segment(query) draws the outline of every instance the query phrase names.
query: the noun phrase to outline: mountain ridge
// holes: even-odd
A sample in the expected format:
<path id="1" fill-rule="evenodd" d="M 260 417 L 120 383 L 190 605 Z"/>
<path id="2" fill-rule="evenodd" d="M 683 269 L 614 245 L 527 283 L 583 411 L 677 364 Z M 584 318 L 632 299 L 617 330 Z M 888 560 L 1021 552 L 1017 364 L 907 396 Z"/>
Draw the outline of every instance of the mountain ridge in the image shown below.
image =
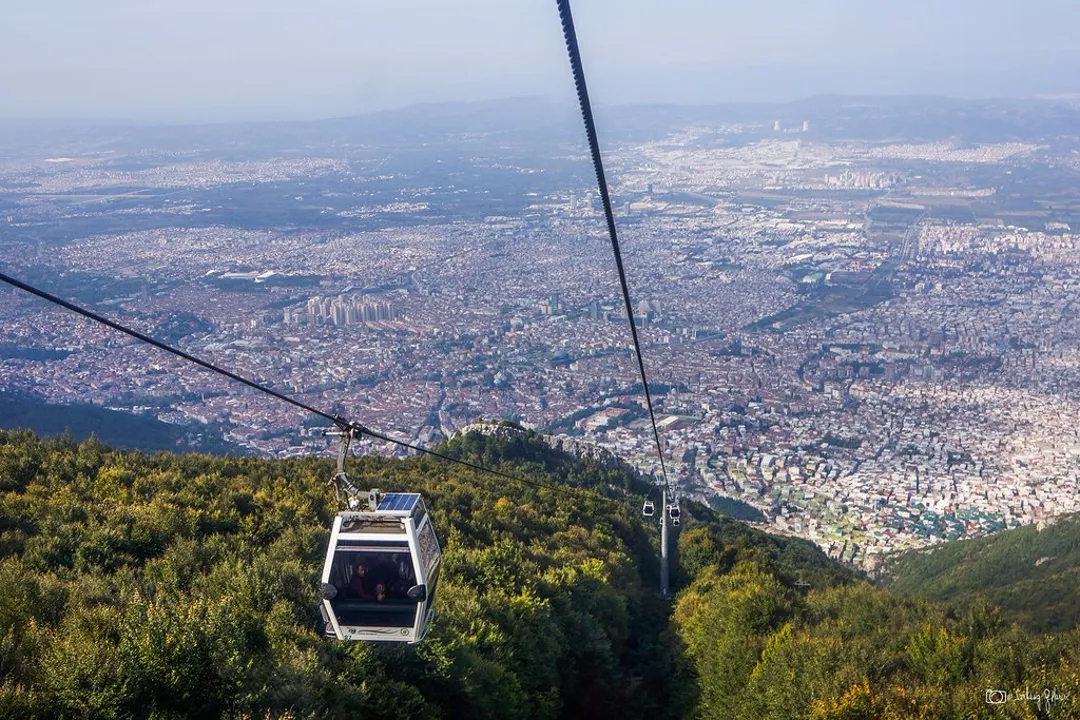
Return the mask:
<path id="1" fill-rule="evenodd" d="M 923 595 L 934 600 L 967 607 L 981 597 L 1001 608 L 1006 618 L 1034 631 L 1070 629 L 1080 623 L 1080 514 L 1070 514 L 1023 527 L 1006 530 L 986 537 L 952 541 L 922 549 L 903 552 L 884 559 L 878 573 L 879 583 L 898 592 Z"/>

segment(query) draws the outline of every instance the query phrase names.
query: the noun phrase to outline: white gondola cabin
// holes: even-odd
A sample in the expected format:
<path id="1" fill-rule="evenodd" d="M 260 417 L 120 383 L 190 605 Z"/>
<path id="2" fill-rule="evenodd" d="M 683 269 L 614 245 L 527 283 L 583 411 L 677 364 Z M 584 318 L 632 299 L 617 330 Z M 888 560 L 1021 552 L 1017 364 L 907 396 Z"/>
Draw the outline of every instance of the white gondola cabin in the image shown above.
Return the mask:
<path id="1" fill-rule="evenodd" d="M 342 640 L 392 641 L 415 643 L 423 639 L 433 615 L 433 603 L 441 562 L 441 550 L 422 497 L 415 493 L 389 493 L 373 497 L 374 510 L 340 512 L 335 517 L 321 580 L 323 599 L 320 604 L 326 635 Z"/>
<path id="2" fill-rule="evenodd" d="M 643 516 L 648 517 L 652 517 L 654 514 L 654 503 L 650 500 L 645 500 L 643 505 L 642 512 Z"/>

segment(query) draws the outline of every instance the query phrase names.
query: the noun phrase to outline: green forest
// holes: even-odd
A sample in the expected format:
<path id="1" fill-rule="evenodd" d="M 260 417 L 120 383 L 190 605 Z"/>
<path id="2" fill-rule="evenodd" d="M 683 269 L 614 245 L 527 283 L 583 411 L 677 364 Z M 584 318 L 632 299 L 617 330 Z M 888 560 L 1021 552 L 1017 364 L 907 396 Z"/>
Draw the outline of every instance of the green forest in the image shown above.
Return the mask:
<path id="1" fill-rule="evenodd" d="M 642 480 L 555 452 L 528 434 L 505 438 L 471 434 L 442 445 L 440 451 L 559 487 L 554 489 L 521 484 L 429 458 L 361 458 L 349 461 L 349 474 L 360 486 L 423 492 L 444 546 L 444 565 L 430 635 L 418 646 L 339 642 L 320 635 L 316 588 L 333 515 L 330 459 L 274 460 L 117 451 L 94 440 L 42 439 L 24 431 L 0 431 L 0 718 L 715 718 L 844 720 L 890 718 L 1055 718 L 1080 716 L 1080 635 L 1075 628 L 1045 635 L 1024 630 L 983 599 L 961 610 L 877 588 L 804 541 L 770 536 L 691 502 L 684 506 L 670 600 L 658 597 L 658 528 L 641 517 Z M 986 691 L 1053 690 L 1058 698 L 988 704 Z"/>
<path id="2" fill-rule="evenodd" d="M 1000 607 L 1006 618 L 1034 631 L 1067 630 L 1080 624 L 1080 516 L 1072 515 L 1045 526 L 1029 525 L 985 537 L 941 544 L 925 550 L 904 552 L 886 559 L 881 570 L 883 584 L 900 592 L 917 593 L 964 608 L 980 597 Z"/>

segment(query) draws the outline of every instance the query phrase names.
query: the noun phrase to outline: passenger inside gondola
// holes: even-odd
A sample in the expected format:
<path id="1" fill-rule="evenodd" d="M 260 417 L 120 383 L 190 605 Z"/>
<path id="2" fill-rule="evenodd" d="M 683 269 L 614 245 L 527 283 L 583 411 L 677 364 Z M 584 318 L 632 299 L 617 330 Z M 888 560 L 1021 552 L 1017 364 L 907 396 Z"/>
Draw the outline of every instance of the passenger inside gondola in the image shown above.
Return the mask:
<path id="1" fill-rule="evenodd" d="M 368 601 L 409 601 L 408 592 L 415 584 L 415 573 L 408 555 L 404 553 L 373 553 L 360 557 L 350 553 L 354 557 L 347 559 L 338 555 L 344 562 L 338 565 L 339 570 L 336 574 L 342 583 L 338 587 L 344 598 Z"/>
<path id="2" fill-rule="evenodd" d="M 356 599 L 374 599 L 375 596 L 373 579 L 368 575 L 365 563 L 361 560 L 357 560 L 353 567 L 353 574 L 348 586 L 349 594 Z"/>
<path id="3" fill-rule="evenodd" d="M 387 568 L 387 594 L 394 599 L 406 600 L 408 590 L 416 583 L 412 565 L 407 555 L 400 553 L 392 557 Z"/>

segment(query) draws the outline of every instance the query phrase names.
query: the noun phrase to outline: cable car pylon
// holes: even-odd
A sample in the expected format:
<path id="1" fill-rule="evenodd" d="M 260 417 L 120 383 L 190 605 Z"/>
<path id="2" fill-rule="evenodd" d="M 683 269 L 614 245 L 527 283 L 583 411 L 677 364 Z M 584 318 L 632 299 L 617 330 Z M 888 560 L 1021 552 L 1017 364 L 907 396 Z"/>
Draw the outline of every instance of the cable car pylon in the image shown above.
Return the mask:
<path id="1" fill-rule="evenodd" d="M 668 528 L 667 515 L 664 511 L 660 513 L 661 531 L 661 551 L 660 574 L 660 591 L 662 597 L 668 597 L 669 591 L 669 565 L 668 542 Z M 666 484 L 662 490 L 662 508 L 667 508 L 667 490 Z"/>

